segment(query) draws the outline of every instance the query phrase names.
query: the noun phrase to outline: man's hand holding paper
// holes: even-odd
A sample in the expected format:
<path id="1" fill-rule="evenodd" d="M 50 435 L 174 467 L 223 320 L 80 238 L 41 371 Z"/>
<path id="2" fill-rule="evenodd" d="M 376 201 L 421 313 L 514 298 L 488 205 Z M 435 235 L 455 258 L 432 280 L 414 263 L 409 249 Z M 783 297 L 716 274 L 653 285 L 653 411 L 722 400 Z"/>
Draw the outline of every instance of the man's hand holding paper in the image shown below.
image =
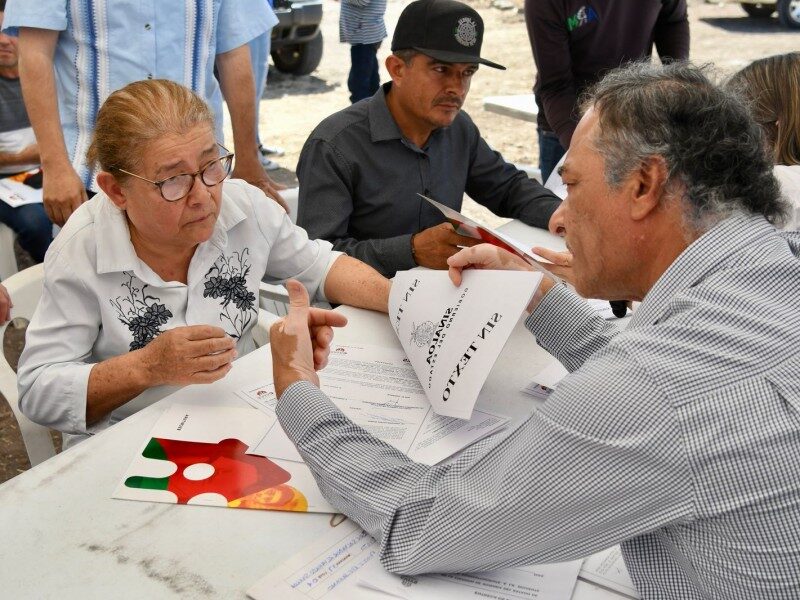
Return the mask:
<path id="1" fill-rule="evenodd" d="M 542 277 L 527 306 L 527 312 L 532 312 L 547 293 L 557 282 L 546 268 L 536 266 L 518 256 L 491 244 L 482 244 L 471 248 L 465 248 L 448 260 L 449 269 L 448 274 L 452 282 L 457 286 L 461 285 L 465 269 L 502 270 L 533 271 L 541 273 Z"/>
<path id="2" fill-rule="evenodd" d="M 412 236 L 412 249 L 415 261 L 417 265 L 433 269 L 444 269 L 448 267 L 447 259 L 458 252 L 461 248 L 473 246 L 479 244 L 480 240 L 471 237 L 458 234 L 451 223 L 443 223 L 419 232 Z"/>

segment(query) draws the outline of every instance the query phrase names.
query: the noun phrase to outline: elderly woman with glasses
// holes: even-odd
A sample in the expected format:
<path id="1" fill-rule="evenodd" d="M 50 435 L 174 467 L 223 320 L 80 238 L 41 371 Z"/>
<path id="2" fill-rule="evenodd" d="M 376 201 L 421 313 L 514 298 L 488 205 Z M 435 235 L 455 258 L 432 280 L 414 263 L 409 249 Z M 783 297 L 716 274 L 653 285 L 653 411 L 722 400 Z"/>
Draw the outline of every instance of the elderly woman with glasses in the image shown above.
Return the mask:
<path id="1" fill-rule="evenodd" d="M 315 299 L 386 311 L 390 283 L 369 266 L 332 250 L 328 242 L 309 239 L 276 204 L 257 189 L 239 180 L 226 180 L 234 157 L 214 139 L 214 120 L 206 104 L 187 88 L 166 80 L 135 82 L 111 94 L 99 111 L 88 158 L 102 168 L 96 180 L 102 191 L 72 215 L 46 255 L 44 291 L 30 326 L 18 371 L 21 408 L 32 420 L 67 433 L 65 446 L 108 426 L 171 391 L 166 386 L 213 382 L 229 372 L 232 359 L 253 349 L 251 330 L 257 321 L 259 283 L 265 277 L 275 281 L 297 278 Z M 330 342 L 330 331 L 321 331 L 325 343 Z"/>

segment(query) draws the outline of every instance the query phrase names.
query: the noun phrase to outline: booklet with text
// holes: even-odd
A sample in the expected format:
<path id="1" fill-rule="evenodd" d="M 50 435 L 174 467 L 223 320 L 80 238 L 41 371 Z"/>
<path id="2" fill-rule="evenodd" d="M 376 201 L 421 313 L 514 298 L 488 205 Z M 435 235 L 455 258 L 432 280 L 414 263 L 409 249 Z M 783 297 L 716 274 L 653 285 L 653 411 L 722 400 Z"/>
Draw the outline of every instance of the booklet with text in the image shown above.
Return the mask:
<path id="1" fill-rule="evenodd" d="M 168 407 L 158 420 L 112 496 L 117 499 L 269 510 L 333 513 L 337 512 L 322 496 L 309 469 L 305 464 L 251 455 L 246 452 L 262 436 L 271 423 L 269 416 L 249 408 L 220 407 L 176 404 Z"/>
<path id="2" fill-rule="evenodd" d="M 394 278 L 389 301 L 389 319 L 434 411 L 441 415 L 463 419 L 470 419 L 479 393 L 508 338 L 541 281 L 541 273 L 525 271 L 468 270 L 463 271 L 463 280 L 459 287 L 454 286 L 446 271 L 415 270 L 398 272 Z"/>
<path id="3" fill-rule="evenodd" d="M 460 234 L 475 238 L 504 249 L 518 256 L 530 264 L 541 262 L 550 263 L 546 259 L 532 253 L 529 247 L 514 239 L 475 221 L 455 210 L 421 194 L 417 194 L 423 199 L 439 209 L 456 230 Z"/>

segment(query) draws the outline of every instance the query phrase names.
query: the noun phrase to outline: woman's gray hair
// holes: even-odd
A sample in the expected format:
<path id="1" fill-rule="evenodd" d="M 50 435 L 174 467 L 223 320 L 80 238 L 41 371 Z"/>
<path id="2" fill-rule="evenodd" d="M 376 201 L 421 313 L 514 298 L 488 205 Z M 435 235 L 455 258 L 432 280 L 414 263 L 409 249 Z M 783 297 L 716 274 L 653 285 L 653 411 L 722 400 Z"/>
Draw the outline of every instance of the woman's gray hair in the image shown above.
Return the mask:
<path id="1" fill-rule="evenodd" d="M 203 99 L 189 89 L 173 81 L 162 79 L 135 81 L 110 94 L 97 113 L 92 141 L 87 153 L 87 162 L 91 165 L 98 165 L 104 171 L 114 172 L 116 178 L 121 181 L 129 177 L 119 169 L 135 171 L 140 168 L 146 147 L 150 142 L 169 134 L 183 134 L 198 126 L 208 127 L 213 133 L 215 124 L 213 113 Z"/>
<path id="2" fill-rule="evenodd" d="M 612 71 L 593 87 L 582 102 L 583 110 L 593 107 L 598 112 L 599 126 L 592 143 L 605 160 L 605 179 L 612 188 L 618 187 L 635 169 L 654 157 L 664 158 L 668 174 L 667 190 L 681 195 L 688 209 L 687 224 L 701 232 L 736 211 L 762 215 L 775 224 L 782 223 L 788 209 L 781 198 L 779 185 L 773 175 L 773 165 L 762 143 L 761 131 L 740 99 L 713 83 L 707 75 L 708 68 L 678 62 L 663 66 L 639 61 Z"/>

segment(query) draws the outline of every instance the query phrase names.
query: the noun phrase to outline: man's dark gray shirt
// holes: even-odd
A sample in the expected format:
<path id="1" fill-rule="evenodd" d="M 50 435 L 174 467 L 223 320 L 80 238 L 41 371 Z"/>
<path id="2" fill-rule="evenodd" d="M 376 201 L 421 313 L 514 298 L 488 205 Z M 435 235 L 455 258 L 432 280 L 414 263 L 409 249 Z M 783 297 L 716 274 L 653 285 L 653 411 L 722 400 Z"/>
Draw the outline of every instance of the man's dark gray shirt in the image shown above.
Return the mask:
<path id="1" fill-rule="evenodd" d="M 355 104 L 326 118 L 312 133 L 304 145 L 297 168 L 300 184 L 297 222 L 311 237 L 331 241 L 335 248 L 369 264 L 386 276 L 393 276 L 396 271 L 413 268 L 416 264 L 412 256 L 410 238 L 415 233 L 444 222 L 445 218 L 439 211 L 418 197 L 418 192 L 460 211 L 464 192 L 499 216 L 515 218 L 533 226 L 546 228 L 552 214 L 560 204 L 559 198 L 512 165 L 489 147 L 468 115 L 460 110 L 452 125 L 433 131 L 424 149 L 418 147 L 402 135 L 387 106 L 385 93 L 390 90 L 390 83 L 385 85 L 371 98 Z"/>

